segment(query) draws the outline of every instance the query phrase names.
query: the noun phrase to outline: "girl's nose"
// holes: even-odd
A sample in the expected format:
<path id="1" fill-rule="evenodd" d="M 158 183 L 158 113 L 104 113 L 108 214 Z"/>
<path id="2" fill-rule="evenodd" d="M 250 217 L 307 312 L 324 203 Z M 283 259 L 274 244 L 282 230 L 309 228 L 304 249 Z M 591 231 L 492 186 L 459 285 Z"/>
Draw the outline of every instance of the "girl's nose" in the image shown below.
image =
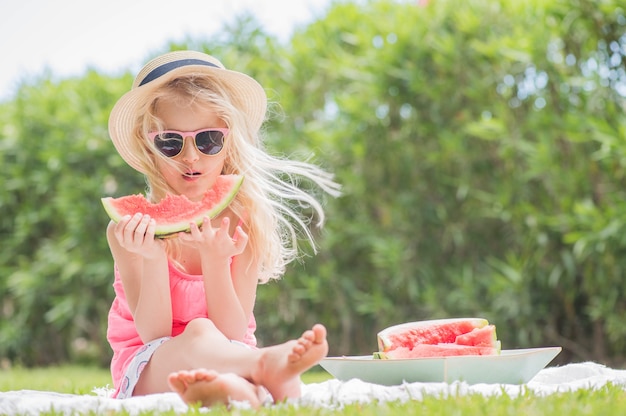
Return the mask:
<path id="1" fill-rule="evenodd" d="M 195 142 L 195 137 L 190 136 L 183 138 L 188 142 L 186 142 L 182 153 L 183 161 L 190 163 L 196 162 L 199 158 L 199 153 L 196 147 Z"/>

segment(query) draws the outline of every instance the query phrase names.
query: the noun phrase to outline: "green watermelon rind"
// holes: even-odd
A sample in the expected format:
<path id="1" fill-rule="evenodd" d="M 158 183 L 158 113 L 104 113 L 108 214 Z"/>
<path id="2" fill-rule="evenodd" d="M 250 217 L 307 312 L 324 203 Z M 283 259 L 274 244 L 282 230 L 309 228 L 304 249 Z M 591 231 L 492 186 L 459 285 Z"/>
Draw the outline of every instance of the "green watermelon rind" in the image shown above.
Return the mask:
<path id="1" fill-rule="evenodd" d="M 205 217 L 214 218 L 218 216 L 224 209 L 228 207 L 239 191 L 243 182 L 244 175 L 231 175 L 234 176 L 232 187 L 228 193 L 215 205 L 209 209 L 204 210 L 192 217 L 175 223 L 164 225 L 157 224 L 155 235 L 158 238 L 167 238 L 182 232 L 189 232 L 192 221 L 199 226 L 203 223 Z M 120 214 L 115 208 L 112 203 L 115 199 L 111 197 L 100 198 L 107 214 L 111 220 L 117 223 L 121 220 L 124 215 Z"/>

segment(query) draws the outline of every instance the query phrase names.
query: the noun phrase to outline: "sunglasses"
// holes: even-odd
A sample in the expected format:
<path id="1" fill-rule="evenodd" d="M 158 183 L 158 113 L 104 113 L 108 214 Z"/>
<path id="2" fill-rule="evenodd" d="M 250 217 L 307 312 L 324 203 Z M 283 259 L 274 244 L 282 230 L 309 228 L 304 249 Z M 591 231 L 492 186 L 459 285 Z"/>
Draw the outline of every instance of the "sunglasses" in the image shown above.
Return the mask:
<path id="1" fill-rule="evenodd" d="M 195 146 L 198 151 L 206 155 L 216 155 L 221 152 L 224 146 L 224 137 L 228 134 L 229 128 L 206 128 L 191 132 L 184 132 L 172 130 L 153 132 L 148 133 L 149 138 L 153 141 L 156 148 L 164 155 L 171 158 L 180 154 L 184 147 L 185 142 L 184 138 L 189 137 L 193 137 Z"/>

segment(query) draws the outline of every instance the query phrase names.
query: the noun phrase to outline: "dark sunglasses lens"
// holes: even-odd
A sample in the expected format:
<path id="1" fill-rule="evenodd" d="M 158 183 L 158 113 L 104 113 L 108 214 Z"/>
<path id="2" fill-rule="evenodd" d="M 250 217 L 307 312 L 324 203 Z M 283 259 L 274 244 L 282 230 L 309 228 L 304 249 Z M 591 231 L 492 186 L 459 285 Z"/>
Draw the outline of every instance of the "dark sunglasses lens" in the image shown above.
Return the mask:
<path id="1" fill-rule="evenodd" d="M 213 155 L 217 154 L 222 150 L 224 141 L 224 136 L 222 132 L 215 130 L 209 130 L 198 133 L 196 137 L 196 145 L 198 150 L 203 153 L 207 155 Z"/>
<path id="2" fill-rule="evenodd" d="M 154 141 L 155 145 L 160 152 L 164 155 L 168 157 L 173 157 L 177 155 L 181 152 L 183 145 L 183 138 L 179 134 L 173 133 L 164 133 L 156 136 Z"/>

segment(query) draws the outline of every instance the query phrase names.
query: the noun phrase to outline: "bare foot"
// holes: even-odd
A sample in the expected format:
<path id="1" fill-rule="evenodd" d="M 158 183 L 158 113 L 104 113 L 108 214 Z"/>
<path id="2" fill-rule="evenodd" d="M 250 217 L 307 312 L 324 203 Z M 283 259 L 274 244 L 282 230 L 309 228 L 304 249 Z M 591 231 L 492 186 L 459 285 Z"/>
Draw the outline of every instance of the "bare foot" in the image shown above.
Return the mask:
<path id="1" fill-rule="evenodd" d="M 171 389 L 180 395 L 184 402 L 190 405 L 195 405 L 199 403 L 202 406 L 209 407 L 218 404 L 228 405 L 232 401 L 246 401 L 255 409 L 259 407 L 265 398 L 266 394 L 262 387 L 256 386 L 245 379 L 235 374 L 231 373 L 221 374 L 213 370 L 198 369 L 190 371 L 180 371 L 169 374 L 168 383 Z"/>
<path id="2" fill-rule="evenodd" d="M 253 384 L 265 386 L 276 402 L 282 401 L 288 398 L 295 398 L 300 396 L 300 375 L 315 365 L 328 354 L 328 345 L 326 337 L 326 329 L 322 324 L 317 324 L 310 330 L 305 331 L 299 339 L 286 342 L 286 343 L 262 349 L 263 353 L 256 370 L 252 375 Z"/>

